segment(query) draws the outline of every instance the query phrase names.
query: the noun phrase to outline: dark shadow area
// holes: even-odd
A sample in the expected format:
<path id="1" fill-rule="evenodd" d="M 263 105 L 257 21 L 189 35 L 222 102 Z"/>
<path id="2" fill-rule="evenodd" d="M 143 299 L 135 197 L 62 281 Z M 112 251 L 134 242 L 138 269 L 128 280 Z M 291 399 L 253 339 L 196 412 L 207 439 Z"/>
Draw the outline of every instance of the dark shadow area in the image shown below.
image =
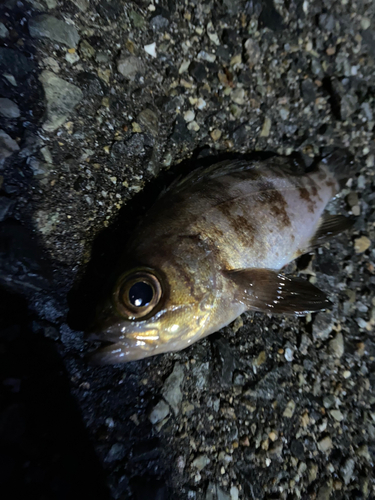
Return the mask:
<path id="1" fill-rule="evenodd" d="M 91 498 L 102 499 L 110 498 L 105 482 L 105 477 L 91 444 L 81 418 L 80 412 L 71 394 L 67 373 L 53 341 L 32 330 L 31 326 L 33 318 L 29 315 L 26 298 L 1 288 L 0 293 L 0 315 L 1 319 L 0 342 L 0 371 L 2 384 L 0 390 L 0 487 L 3 498 L 29 498 L 54 500 Z"/>
<path id="2" fill-rule="evenodd" d="M 176 179 L 184 176 L 197 168 L 209 166 L 224 160 L 245 159 L 250 161 L 259 160 L 264 160 L 274 155 L 274 153 L 259 152 L 243 155 L 232 153 L 218 155 L 212 154 L 212 150 L 205 146 L 195 151 L 190 159 L 180 163 L 177 167 L 161 173 L 156 179 L 151 182 L 126 205 L 119 212 L 116 219 L 112 225 L 100 232 L 93 244 L 91 259 L 83 275 L 79 276 L 68 296 L 69 309 L 68 320 L 69 326 L 75 330 L 86 330 L 94 319 L 96 307 L 101 298 L 108 293 L 107 286 L 121 256 L 124 252 L 127 243 L 131 234 L 145 213 L 150 210 L 162 192 Z M 295 158 L 299 166 L 301 159 Z"/>
<path id="3" fill-rule="evenodd" d="M 147 481 L 142 477 L 135 477 L 131 482 L 131 487 L 134 494 L 135 500 L 143 500 L 147 499 L 158 500 L 164 500 L 168 498 L 171 498 L 170 493 L 171 493 L 163 482 L 156 480 L 151 480 Z"/>
<path id="4" fill-rule="evenodd" d="M 40 158 L 41 141 L 38 132 L 41 120 L 45 112 L 43 87 L 40 81 L 35 45 L 30 37 L 27 20 L 32 13 L 29 4 L 20 2 L 0 2 L 0 22 L 11 21 L 12 29 L 8 36 L 0 38 L 0 97 L 17 103 L 20 115 L 0 116 L 0 129 L 6 133 L 6 140 L 18 141 L 11 151 L 3 148 L 0 157 L 0 406 L 0 484 L 1 498 L 8 499 L 30 498 L 56 500 L 91 498 L 100 500 L 110 498 L 106 478 L 84 425 L 81 413 L 71 393 L 70 377 L 57 350 L 60 324 L 64 309 L 65 293 L 62 285 L 57 284 L 56 273 L 57 267 L 45 253 L 33 230 L 33 218 L 38 198 L 38 174 L 31 168 L 30 159 Z M 53 297 L 54 307 L 47 304 Z"/>

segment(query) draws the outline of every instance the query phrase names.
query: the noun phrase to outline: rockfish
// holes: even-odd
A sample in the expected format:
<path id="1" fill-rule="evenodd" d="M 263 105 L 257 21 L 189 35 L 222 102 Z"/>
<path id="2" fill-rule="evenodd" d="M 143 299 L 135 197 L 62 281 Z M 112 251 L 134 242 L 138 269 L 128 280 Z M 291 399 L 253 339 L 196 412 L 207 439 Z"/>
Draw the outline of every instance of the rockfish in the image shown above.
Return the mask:
<path id="1" fill-rule="evenodd" d="M 340 180 L 347 179 L 351 166 L 343 154 L 334 153 L 324 159 L 310 172 L 299 172 L 289 157 L 272 157 L 265 161 L 234 160 L 221 162 L 209 167 L 196 170 L 181 180 L 177 180 L 158 200 L 130 239 L 129 247 L 120 262 L 110 294 L 101 306 L 96 327 L 90 338 L 105 342 L 106 346 L 92 353 L 92 361 L 104 364 L 136 360 L 162 353 L 181 350 L 227 325 L 247 310 L 301 315 L 326 309 L 330 303 L 325 294 L 306 280 L 284 274 L 280 271 L 284 266 L 328 239 L 351 226 L 351 218 L 323 214 L 327 204 L 340 190 Z"/>

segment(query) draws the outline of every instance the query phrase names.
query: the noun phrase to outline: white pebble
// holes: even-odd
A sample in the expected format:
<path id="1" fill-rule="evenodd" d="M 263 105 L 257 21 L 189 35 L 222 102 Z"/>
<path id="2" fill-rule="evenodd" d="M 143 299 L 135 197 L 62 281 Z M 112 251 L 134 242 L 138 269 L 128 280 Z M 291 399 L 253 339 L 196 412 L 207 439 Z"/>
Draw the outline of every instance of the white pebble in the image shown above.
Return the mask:
<path id="1" fill-rule="evenodd" d="M 294 353 L 292 349 L 288 347 L 288 348 L 285 349 L 285 353 L 284 356 L 287 361 L 290 362 L 292 361 L 294 357 Z"/>
<path id="2" fill-rule="evenodd" d="M 179 69 L 179 74 L 181 74 L 187 71 L 189 67 L 190 63 L 190 60 L 183 60 Z"/>
<path id="3" fill-rule="evenodd" d="M 189 122 L 187 126 L 188 130 L 195 131 L 195 132 L 199 131 L 200 128 L 197 122 L 195 121 Z"/>
<path id="4" fill-rule="evenodd" d="M 76 52 L 72 53 L 67 52 L 65 55 L 65 58 L 68 63 L 72 64 L 76 63 L 80 59 L 78 54 Z"/>
<path id="5" fill-rule="evenodd" d="M 290 113 L 288 109 L 284 108 L 281 108 L 279 111 L 279 113 L 281 117 L 283 120 L 287 120 L 289 116 Z"/>
<path id="6" fill-rule="evenodd" d="M 200 110 L 204 109 L 205 106 L 206 108 L 206 101 L 201 98 L 199 98 L 196 105 L 198 106 L 196 107 Z"/>
<path id="7" fill-rule="evenodd" d="M 156 56 L 156 44 L 155 42 L 144 46 L 144 50 L 150 55 L 155 58 Z"/>
<path id="8" fill-rule="evenodd" d="M 195 114 L 193 110 L 188 110 L 188 111 L 184 113 L 184 118 L 187 123 L 188 123 L 192 122 L 195 118 Z"/>
<path id="9" fill-rule="evenodd" d="M 371 25 L 371 20 L 369 18 L 365 17 L 363 17 L 361 21 L 361 27 L 363 30 L 367 30 Z"/>
<path id="10" fill-rule="evenodd" d="M 356 318 L 356 321 L 359 327 L 365 329 L 367 326 L 367 322 L 362 318 Z"/>

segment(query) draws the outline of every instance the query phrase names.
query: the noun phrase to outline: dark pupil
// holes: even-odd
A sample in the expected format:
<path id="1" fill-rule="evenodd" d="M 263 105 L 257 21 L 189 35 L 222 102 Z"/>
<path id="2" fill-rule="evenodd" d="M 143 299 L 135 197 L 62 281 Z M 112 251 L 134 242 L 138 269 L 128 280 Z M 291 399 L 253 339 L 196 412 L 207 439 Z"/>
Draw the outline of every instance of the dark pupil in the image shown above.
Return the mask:
<path id="1" fill-rule="evenodd" d="M 130 303 L 134 306 L 139 307 L 143 307 L 148 305 L 151 301 L 153 297 L 153 288 L 149 284 L 140 281 L 131 286 L 129 293 L 129 297 Z"/>

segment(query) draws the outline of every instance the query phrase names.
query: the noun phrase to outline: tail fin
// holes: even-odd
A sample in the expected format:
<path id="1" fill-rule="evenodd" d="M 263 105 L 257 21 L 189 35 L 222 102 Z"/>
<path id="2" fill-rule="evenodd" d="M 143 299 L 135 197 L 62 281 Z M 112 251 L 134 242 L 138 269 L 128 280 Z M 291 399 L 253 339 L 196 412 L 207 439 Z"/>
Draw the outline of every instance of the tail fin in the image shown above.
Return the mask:
<path id="1" fill-rule="evenodd" d="M 353 176 L 356 172 L 356 168 L 354 162 L 354 158 L 348 150 L 342 149 L 337 148 L 327 155 L 322 158 L 321 162 L 328 167 L 339 183 L 341 187 L 345 185 L 349 178 Z"/>

